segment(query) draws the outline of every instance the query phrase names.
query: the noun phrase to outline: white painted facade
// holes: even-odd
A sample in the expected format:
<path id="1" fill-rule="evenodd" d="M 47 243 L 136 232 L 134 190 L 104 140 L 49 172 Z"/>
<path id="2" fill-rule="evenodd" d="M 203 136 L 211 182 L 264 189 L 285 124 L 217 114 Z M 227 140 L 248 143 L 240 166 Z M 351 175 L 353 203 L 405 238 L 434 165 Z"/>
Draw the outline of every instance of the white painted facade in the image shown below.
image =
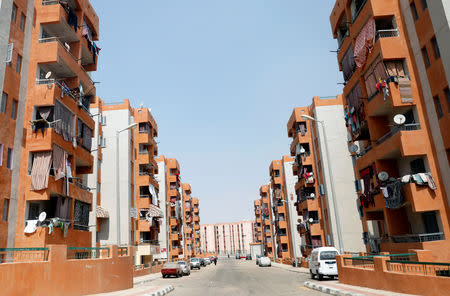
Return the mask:
<path id="1" fill-rule="evenodd" d="M 109 213 L 109 220 L 102 224 L 98 235 L 98 239 L 101 245 L 118 244 L 118 238 L 117 224 L 120 219 L 120 243 L 123 245 L 128 245 L 132 243 L 131 236 L 132 232 L 130 220 L 131 199 L 133 198 L 132 185 L 132 165 L 131 152 L 134 148 L 132 140 L 132 131 L 126 130 L 119 134 L 119 164 L 116 160 L 116 151 L 117 147 L 116 140 L 116 132 L 125 128 L 130 125 L 134 121 L 129 109 L 122 109 L 118 110 L 104 111 L 102 115 L 106 117 L 107 125 L 103 127 L 103 136 L 108 144 L 107 148 L 103 150 L 103 159 L 101 179 L 102 189 L 102 205 Z M 119 208 L 120 218 L 118 220 L 116 182 L 116 170 L 119 170 L 120 193 L 119 197 L 120 203 Z"/>
<path id="2" fill-rule="evenodd" d="M 345 251 L 359 252 L 365 250 L 362 238 L 363 228 L 356 205 L 357 195 L 354 184 L 355 179 L 352 161 L 348 148 L 347 137 L 347 130 L 344 121 L 344 110 L 342 105 L 333 105 L 329 106 L 316 106 L 314 109 L 314 116 L 318 121 L 323 121 L 326 132 L 326 139 L 320 123 L 315 124 L 314 132 L 318 137 L 318 144 L 320 156 L 320 160 L 323 168 L 325 195 L 320 198 L 325 198 L 328 206 L 328 219 L 331 225 L 331 229 L 326 230 L 331 244 L 338 248 L 339 244 L 339 239 L 337 227 L 337 220 L 334 202 L 332 196 L 331 180 L 333 182 L 337 213 L 339 218 L 342 237 L 342 244 Z M 325 144 L 325 140 L 327 142 L 331 160 L 328 159 Z M 331 177 L 329 173 L 328 166 L 331 166 Z"/>
<path id="3" fill-rule="evenodd" d="M 231 223 L 225 223 L 201 225 L 200 227 L 201 249 L 204 252 L 216 252 L 220 255 L 233 255 L 238 252 L 242 254 L 250 254 L 250 244 L 253 240 L 253 235 L 254 221 L 247 220 L 249 221 L 243 221 Z"/>
<path id="4" fill-rule="evenodd" d="M 168 225 L 169 221 L 167 218 L 168 211 L 167 210 L 168 203 L 166 195 L 167 190 L 166 185 L 166 173 L 167 169 L 166 166 L 165 161 L 157 162 L 158 166 L 158 172 L 155 176 L 156 181 L 158 182 L 159 188 L 158 198 L 160 207 L 163 213 L 163 217 L 160 220 L 160 230 L 158 236 L 158 241 L 160 248 L 160 254 L 154 255 L 154 259 L 167 260 L 169 248 L 168 243 L 169 236 L 168 233 L 170 229 Z"/>

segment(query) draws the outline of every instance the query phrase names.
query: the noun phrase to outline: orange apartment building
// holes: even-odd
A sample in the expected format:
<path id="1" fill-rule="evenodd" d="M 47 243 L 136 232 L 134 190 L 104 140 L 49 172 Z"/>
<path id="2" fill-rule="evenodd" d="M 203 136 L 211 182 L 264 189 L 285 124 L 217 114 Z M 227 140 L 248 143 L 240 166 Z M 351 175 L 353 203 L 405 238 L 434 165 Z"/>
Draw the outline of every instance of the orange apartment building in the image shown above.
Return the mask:
<path id="1" fill-rule="evenodd" d="M 272 206 L 272 202 L 270 196 L 270 189 L 271 189 L 270 185 L 262 185 L 260 188 L 261 206 L 262 224 L 262 240 L 264 247 L 264 251 L 265 255 L 274 260 L 274 246 L 275 246 L 273 225 Z"/>
<path id="2" fill-rule="evenodd" d="M 20 169 L 20 153 L 13 153 L 20 150 L 23 134 L 18 132 L 23 130 L 23 113 L 25 106 L 28 77 L 29 59 L 30 49 L 28 45 L 31 34 L 31 22 L 28 13 L 28 8 L 33 5 L 27 1 L 6 1 L 2 3 L 0 15 L 0 39 L 4 45 L 0 51 L 1 56 L 7 58 L 0 63 L 0 185 L 0 207 L 1 211 L 0 228 L 0 248 L 13 247 L 14 245 L 17 204 L 17 192 L 19 184 L 18 173 Z"/>
<path id="3" fill-rule="evenodd" d="M 95 98 L 95 87 L 87 72 L 96 70 L 98 50 L 92 50 L 98 37 L 98 17 L 88 1 L 68 1 L 67 4 L 54 1 L 36 1 L 33 8 L 29 2 L 26 10 L 32 13 L 24 17 L 26 1 L 15 1 L 15 11 L 20 6 L 20 26 L 26 26 L 30 30 L 29 43 L 29 55 L 15 60 L 16 67 L 20 68 L 20 61 L 26 61 L 28 74 L 26 90 L 26 101 L 19 103 L 19 111 L 23 116 L 22 145 L 22 149 L 17 148 L 14 160 L 20 167 L 16 188 L 12 188 L 11 193 L 17 190 L 17 195 L 10 202 L 9 246 L 24 247 L 37 247 L 49 244 L 66 244 L 70 246 L 91 246 L 91 235 L 89 227 L 89 214 L 92 205 L 93 197 L 86 184 L 88 175 L 93 172 L 92 140 L 94 125 L 89 109 Z M 44 221 L 37 223 L 37 217 L 46 212 Z"/>
<path id="4" fill-rule="evenodd" d="M 273 235 L 275 236 L 276 248 L 276 257 L 282 261 L 290 260 L 293 256 L 292 244 L 290 238 L 290 232 L 291 232 L 289 220 L 288 205 L 287 205 L 285 180 L 283 172 L 283 165 L 284 159 L 282 160 L 275 160 L 271 162 L 269 169 L 271 180 L 270 188 L 272 189 L 272 203 L 274 227 Z M 287 157 L 286 161 L 294 161 L 288 157 Z"/>
<path id="5" fill-rule="evenodd" d="M 194 257 L 195 252 L 194 251 L 194 246 L 193 213 L 193 207 L 191 193 L 191 185 L 187 183 L 182 183 L 183 197 L 183 220 L 184 246 L 184 254 L 186 260 Z"/>
<path id="6" fill-rule="evenodd" d="M 448 38 L 443 42 L 436 43 L 441 32 L 436 32 L 436 41 L 430 23 L 434 17 L 425 4 L 431 4 L 434 8 L 442 1 L 398 1 L 376 0 L 359 1 L 341 0 L 336 2 L 330 17 L 332 31 L 339 44 L 338 61 L 346 83 L 343 94 L 346 107 L 346 121 L 350 139 L 354 145 L 355 171 L 361 211 L 366 247 L 371 252 L 384 251 L 395 253 L 406 253 L 410 249 L 424 249 L 432 251 L 436 260 L 450 261 L 448 196 L 445 189 L 448 185 L 448 145 L 448 132 L 442 132 L 448 125 L 448 114 L 444 114 L 443 102 L 448 92 L 448 73 L 439 54 L 439 46 L 448 47 Z"/>
<path id="7" fill-rule="evenodd" d="M 166 255 L 161 258 L 166 258 L 170 261 L 175 261 L 183 257 L 184 253 L 183 228 L 183 211 L 181 191 L 180 167 L 178 161 L 173 158 L 166 158 L 162 155 L 157 158 L 158 168 L 158 173 L 157 178 L 160 190 L 160 202 L 167 204 L 164 215 L 165 225 L 161 226 L 166 230 L 160 232 L 159 241 L 161 248 L 161 253 Z"/>
<path id="8" fill-rule="evenodd" d="M 199 199 L 194 197 L 192 198 L 193 214 L 193 241 L 194 241 L 193 245 L 194 253 L 194 257 L 196 257 L 200 256 L 201 252 L 200 230 L 200 218 Z"/>
<path id="9" fill-rule="evenodd" d="M 254 234 L 253 243 L 256 244 L 261 244 L 263 241 L 262 225 L 263 223 L 262 218 L 261 203 L 261 199 L 256 199 L 258 200 L 254 200 L 254 207 L 255 219 Z"/>

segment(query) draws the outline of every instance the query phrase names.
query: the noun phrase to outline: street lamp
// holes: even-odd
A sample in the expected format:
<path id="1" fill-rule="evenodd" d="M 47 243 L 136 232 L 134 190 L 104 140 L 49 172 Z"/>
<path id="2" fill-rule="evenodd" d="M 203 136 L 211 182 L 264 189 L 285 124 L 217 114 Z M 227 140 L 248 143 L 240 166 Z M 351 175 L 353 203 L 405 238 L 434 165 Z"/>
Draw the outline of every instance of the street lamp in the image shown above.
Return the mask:
<path id="1" fill-rule="evenodd" d="M 117 222 L 117 245 L 120 246 L 121 244 L 120 221 L 120 190 L 119 169 L 119 134 L 124 131 L 128 130 L 132 130 L 136 128 L 138 124 L 134 123 L 121 130 L 117 130 L 116 133 L 116 204 L 117 210 L 116 208 Z"/>
<path id="2" fill-rule="evenodd" d="M 301 117 L 306 120 L 311 120 L 320 123 L 322 127 L 323 131 L 324 140 L 325 146 L 324 144 L 327 158 L 328 166 L 328 175 L 329 173 L 331 191 L 333 203 L 333 207 L 335 214 L 336 224 L 337 236 L 338 234 L 339 247 L 341 254 L 344 250 L 340 222 L 339 213 L 337 209 L 336 200 L 336 196 L 333 179 L 332 177 L 331 164 L 331 159 L 329 153 L 328 145 L 327 140 L 325 125 L 324 121 L 318 120 L 315 118 L 308 115 L 303 114 Z"/>

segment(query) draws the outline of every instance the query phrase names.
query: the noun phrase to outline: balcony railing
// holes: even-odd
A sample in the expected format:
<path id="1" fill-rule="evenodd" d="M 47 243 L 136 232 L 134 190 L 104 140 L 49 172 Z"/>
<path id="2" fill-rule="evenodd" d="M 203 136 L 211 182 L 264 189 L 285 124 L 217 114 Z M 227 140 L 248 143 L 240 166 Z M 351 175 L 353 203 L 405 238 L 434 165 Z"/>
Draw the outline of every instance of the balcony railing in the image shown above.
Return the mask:
<path id="1" fill-rule="evenodd" d="M 49 248 L 0 248 L 0 263 L 26 262 L 35 262 L 48 261 Z"/>
<path id="2" fill-rule="evenodd" d="M 377 30 L 375 36 L 375 42 L 380 38 L 395 37 L 399 36 L 399 30 L 397 29 L 387 29 L 385 30 Z"/>
<path id="3" fill-rule="evenodd" d="M 376 144 L 379 145 L 400 131 L 404 131 L 419 130 L 420 128 L 420 124 L 418 123 L 412 123 L 408 124 L 405 124 L 400 126 L 396 126 L 391 130 L 387 133 L 377 140 L 376 139 Z"/>
<path id="4" fill-rule="evenodd" d="M 109 258 L 110 256 L 110 249 L 106 247 L 93 248 L 73 247 L 67 247 L 67 259 L 86 259 L 105 258 Z"/>
<path id="5" fill-rule="evenodd" d="M 417 274 L 433 276 L 441 276 L 450 277 L 450 263 L 430 262 L 419 262 L 409 261 L 388 260 L 386 263 L 387 271 L 392 272 L 398 272 L 412 274 L 418 275 Z"/>
<path id="6" fill-rule="evenodd" d="M 391 236 L 392 242 L 395 243 L 408 243 L 425 242 L 442 240 L 446 239 L 443 232 L 438 232 L 440 233 L 419 234 L 413 234 L 403 235 Z"/>

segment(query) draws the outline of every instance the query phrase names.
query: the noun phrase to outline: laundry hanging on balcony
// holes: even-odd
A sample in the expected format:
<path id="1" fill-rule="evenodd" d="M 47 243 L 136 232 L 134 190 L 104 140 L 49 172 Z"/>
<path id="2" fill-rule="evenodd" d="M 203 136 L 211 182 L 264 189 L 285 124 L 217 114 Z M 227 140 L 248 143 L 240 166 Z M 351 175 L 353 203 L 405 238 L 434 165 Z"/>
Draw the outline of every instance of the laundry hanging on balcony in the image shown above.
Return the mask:
<path id="1" fill-rule="evenodd" d="M 387 187 L 381 187 L 381 189 L 385 198 L 385 207 L 388 209 L 396 209 L 400 208 L 403 204 L 404 198 L 401 188 L 401 181 L 397 179 L 393 179 L 385 186 Z"/>
<path id="2" fill-rule="evenodd" d="M 360 68 L 364 66 L 366 62 L 368 54 L 372 52 L 373 47 L 375 38 L 375 22 L 373 18 L 370 18 L 364 26 L 358 35 L 356 39 L 354 51 L 355 62 L 357 67 Z"/>
<path id="3" fill-rule="evenodd" d="M 37 152 L 33 154 L 33 164 L 31 172 L 31 190 L 40 190 L 48 188 L 48 182 L 51 165 L 52 155 L 52 151 L 46 151 L 44 152 Z"/>
<path id="4" fill-rule="evenodd" d="M 151 184 L 149 184 L 149 191 L 152 196 L 152 203 L 153 205 L 157 205 L 158 203 L 158 197 L 155 189 L 153 185 Z"/>
<path id="5" fill-rule="evenodd" d="M 154 218 L 162 218 L 164 216 L 162 210 L 158 207 L 156 205 L 150 204 L 149 206 L 148 215 Z"/>
<path id="6" fill-rule="evenodd" d="M 97 206 L 96 209 L 96 217 L 99 218 L 109 218 L 109 214 L 108 210 L 100 206 Z"/>
<path id="7" fill-rule="evenodd" d="M 53 165 L 55 173 L 55 181 L 60 179 L 66 176 L 66 170 L 67 152 L 58 146 L 57 145 L 53 145 L 53 149 L 52 153 L 53 159 Z"/>

